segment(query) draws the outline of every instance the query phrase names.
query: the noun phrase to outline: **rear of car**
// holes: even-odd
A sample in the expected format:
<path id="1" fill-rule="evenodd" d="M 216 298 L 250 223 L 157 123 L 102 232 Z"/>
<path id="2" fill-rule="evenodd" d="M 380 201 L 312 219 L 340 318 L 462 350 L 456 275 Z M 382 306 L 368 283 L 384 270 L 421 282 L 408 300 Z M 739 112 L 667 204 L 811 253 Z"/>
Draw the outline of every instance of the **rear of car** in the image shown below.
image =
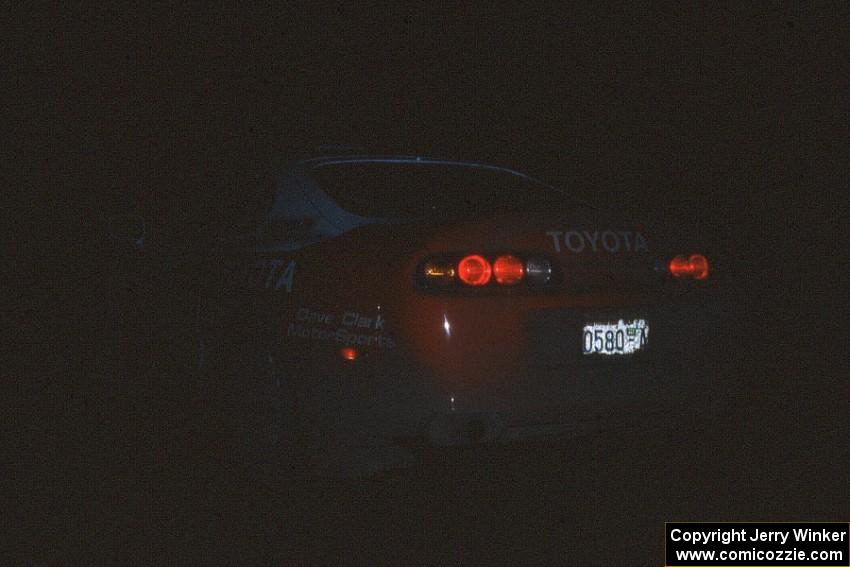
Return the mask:
<path id="1" fill-rule="evenodd" d="M 714 302 L 718 294 L 717 263 L 704 246 L 584 204 L 549 186 L 514 171 L 480 164 L 401 158 L 340 158 L 301 163 L 295 175 L 282 181 L 281 194 L 298 185 L 317 212 L 314 219 L 291 196 L 280 196 L 273 210 L 282 218 L 296 210 L 283 225 L 308 223 L 314 229 L 300 231 L 301 245 L 268 246 L 263 253 L 292 258 L 299 268 L 291 291 L 273 302 L 279 311 L 281 359 L 288 360 L 288 373 L 299 383 L 303 424 L 320 444 L 372 448 L 422 443 L 440 445 L 556 438 L 622 424 L 675 426 L 675 420 L 704 408 L 713 391 L 714 348 L 723 331 Z"/>

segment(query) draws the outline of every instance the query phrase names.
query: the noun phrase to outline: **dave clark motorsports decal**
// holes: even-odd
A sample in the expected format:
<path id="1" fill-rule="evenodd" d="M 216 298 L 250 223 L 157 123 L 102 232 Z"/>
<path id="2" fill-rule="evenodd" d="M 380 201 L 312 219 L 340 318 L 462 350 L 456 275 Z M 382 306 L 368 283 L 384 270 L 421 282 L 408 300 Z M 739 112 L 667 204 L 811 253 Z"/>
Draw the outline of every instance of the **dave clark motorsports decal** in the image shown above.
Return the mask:
<path id="1" fill-rule="evenodd" d="M 367 314 L 352 310 L 337 314 L 328 313 L 308 308 L 299 308 L 296 313 L 294 322 L 290 322 L 287 328 L 287 336 L 297 337 L 314 341 L 324 341 L 333 342 L 345 346 L 373 346 L 390 349 L 395 348 L 396 344 L 392 338 L 385 336 L 385 319 L 381 313 Z"/>

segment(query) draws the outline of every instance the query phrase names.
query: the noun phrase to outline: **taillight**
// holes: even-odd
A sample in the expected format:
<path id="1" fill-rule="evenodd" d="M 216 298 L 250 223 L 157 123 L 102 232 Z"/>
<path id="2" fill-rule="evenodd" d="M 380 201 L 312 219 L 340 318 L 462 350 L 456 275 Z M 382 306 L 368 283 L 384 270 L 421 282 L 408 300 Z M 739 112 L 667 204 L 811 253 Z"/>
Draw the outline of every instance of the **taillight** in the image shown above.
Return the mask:
<path id="1" fill-rule="evenodd" d="M 501 286 L 513 286 L 526 282 L 532 286 L 545 286 L 551 283 L 553 276 L 552 262 L 543 257 L 524 258 L 511 254 L 503 254 L 492 258 L 478 254 L 470 254 L 465 256 L 448 256 L 432 258 L 421 265 L 418 277 L 426 287 L 452 289 L 460 284 L 473 287 L 483 287 L 493 282 Z"/>
<path id="2" fill-rule="evenodd" d="M 497 283 L 504 285 L 513 285 L 522 281 L 525 271 L 525 267 L 522 261 L 517 257 L 510 255 L 505 255 L 497 257 L 493 264 L 493 274 Z"/>
<path id="3" fill-rule="evenodd" d="M 702 280 L 707 279 L 709 275 L 709 266 L 707 258 L 700 254 L 695 254 L 690 257 L 691 270 L 693 279 Z"/>
<path id="4" fill-rule="evenodd" d="M 700 254 L 693 254 L 688 257 L 682 255 L 678 255 L 671 259 L 669 265 L 669 272 L 673 277 L 682 278 L 691 278 L 699 280 L 704 280 L 708 278 L 709 272 L 709 266 L 707 258 Z"/>
<path id="5" fill-rule="evenodd" d="M 473 286 L 481 286 L 486 284 L 490 281 L 492 274 L 492 269 L 489 261 L 480 255 L 471 255 L 463 258 L 458 264 L 458 276 L 463 283 Z"/>
<path id="6" fill-rule="evenodd" d="M 427 282 L 442 286 L 446 286 L 450 285 L 454 282 L 457 272 L 453 263 L 445 261 L 432 261 L 425 264 L 424 269 L 424 275 Z"/>
<path id="7" fill-rule="evenodd" d="M 531 283 L 537 285 L 544 285 L 549 283 L 552 277 L 552 266 L 549 260 L 542 258 L 529 258 L 526 263 L 525 269 L 527 280 Z"/>
<path id="8" fill-rule="evenodd" d="M 352 347 L 342 347 L 339 352 L 341 357 L 345 360 L 350 361 L 354 361 L 357 359 L 358 355 L 356 348 Z"/>

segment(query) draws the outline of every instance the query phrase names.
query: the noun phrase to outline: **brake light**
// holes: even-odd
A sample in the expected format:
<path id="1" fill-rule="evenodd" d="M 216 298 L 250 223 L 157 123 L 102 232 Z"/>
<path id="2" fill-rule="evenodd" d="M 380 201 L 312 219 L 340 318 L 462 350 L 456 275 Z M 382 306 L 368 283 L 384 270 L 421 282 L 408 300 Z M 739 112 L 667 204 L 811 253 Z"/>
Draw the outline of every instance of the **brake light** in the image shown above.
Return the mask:
<path id="1" fill-rule="evenodd" d="M 669 272 L 673 277 L 682 278 L 691 278 L 699 280 L 704 280 L 708 278 L 709 272 L 709 266 L 707 258 L 700 254 L 693 254 L 688 257 L 682 255 L 678 255 L 671 259 L 669 265 Z"/>
<path id="2" fill-rule="evenodd" d="M 525 268 L 523 262 L 517 257 L 510 255 L 504 255 L 497 258 L 493 264 L 493 274 L 496 282 L 502 285 L 513 285 L 519 283 L 524 278 Z"/>
<path id="3" fill-rule="evenodd" d="M 348 361 L 353 361 L 357 359 L 358 355 L 356 348 L 352 347 L 342 347 L 339 352 L 342 358 Z"/>
<path id="4" fill-rule="evenodd" d="M 489 262 L 483 257 L 479 255 L 471 255 L 463 258 L 458 264 L 458 276 L 463 283 L 473 286 L 481 286 L 486 284 L 490 281 L 492 274 L 492 268 Z"/>
<path id="5" fill-rule="evenodd" d="M 692 276 L 694 279 L 701 280 L 707 279 L 709 274 L 709 267 L 707 258 L 700 254 L 695 254 L 690 256 L 690 261 L 692 272 Z"/>

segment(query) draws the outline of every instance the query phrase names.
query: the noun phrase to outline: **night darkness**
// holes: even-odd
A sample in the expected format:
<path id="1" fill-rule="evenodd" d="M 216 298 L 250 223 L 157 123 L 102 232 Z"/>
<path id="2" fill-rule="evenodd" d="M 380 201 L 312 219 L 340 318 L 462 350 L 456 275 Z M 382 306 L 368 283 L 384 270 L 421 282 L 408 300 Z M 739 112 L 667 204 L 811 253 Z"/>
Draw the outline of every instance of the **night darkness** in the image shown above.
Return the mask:
<path id="1" fill-rule="evenodd" d="M 439 9 L 369 6 L 303 10 L 294 8 L 166 10 L 144 15 L 113 9 L 20 13 L 6 5 L 15 33 L 5 40 L 14 56 L 6 66 L 6 161 L 16 178 L 5 209 L 14 235 L 3 242 L 20 298 L 11 312 L 24 364 L 12 364 L 23 399 L 47 410 L 44 419 L 26 416 L 10 431 L 24 519 L 12 540 L 29 561 L 115 561 L 374 563 L 660 564 L 663 521 L 847 520 L 847 365 L 836 360 L 845 323 L 847 232 L 847 6 L 776 2 L 740 7 L 693 4 L 500 9 L 464 3 Z M 555 453 L 453 456 L 440 467 L 357 487 L 334 485 L 302 497 L 287 487 L 271 493 L 203 493 L 176 441 L 186 386 L 170 371 L 167 293 L 175 269 L 163 259 L 204 239 L 239 230 L 268 197 L 273 176 L 284 161 L 327 144 L 351 144 L 375 153 L 409 153 L 492 162 L 529 172 L 583 198 L 652 221 L 687 227 L 711 240 L 746 297 L 740 328 L 750 353 L 735 358 L 749 401 L 746 420 L 719 424 L 707 441 L 638 450 L 626 439 L 582 443 Z M 138 258 L 116 254 L 108 237 L 107 218 L 131 211 L 148 219 L 148 249 Z M 564 454 L 588 464 L 577 469 L 563 464 Z"/>

